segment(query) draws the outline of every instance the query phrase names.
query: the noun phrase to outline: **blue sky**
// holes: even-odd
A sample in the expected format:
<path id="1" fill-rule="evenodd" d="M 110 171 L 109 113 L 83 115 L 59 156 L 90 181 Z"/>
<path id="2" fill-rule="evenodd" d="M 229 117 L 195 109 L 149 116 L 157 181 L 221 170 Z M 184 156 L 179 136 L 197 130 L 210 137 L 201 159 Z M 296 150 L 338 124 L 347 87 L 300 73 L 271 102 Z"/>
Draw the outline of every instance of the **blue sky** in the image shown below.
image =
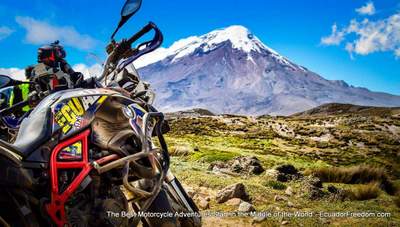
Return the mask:
<path id="1" fill-rule="evenodd" d="M 215 29 L 235 24 L 239 24 L 248 28 L 267 45 L 296 63 L 304 66 L 328 79 L 344 80 L 352 85 L 366 87 L 374 91 L 382 91 L 400 95 L 400 26 L 397 14 L 400 19 L 400 0 L 381 0 L 377 1 L 359 0 L 326 0 L 322 1 L 308 0 L 245 0 L 196 1 L 178 0 L 143 0 L 142 8 L 121 31 L 116 38 L 128 37 L 149 21 L 154 21 L 163 31 L 165 38 L 163 46 L 167 47 L 177 40 L 193 35 L 200 35 Z M 23 67 L 36 62 L 36 51 L 39 44 L 54 37 L 63 40 L 68 53 L 68 61 L 72 64 L 83 63 L 89 65 L 94 64 L 93 59 L 87 56 L 90 51 L 104 57 L 104 48 L 119 18 L 120 8 L 123 4 L 123 0 L 78 1 L 74 0 L 36 0 L 24 1 L 2 0 L 0 4 L 0 62 L 0 68 Z M 379 32 L 375 39 L 369 39 L 375 30 Z M 336 24 L 336 30 L 332 31 L 333 24 Z M 41 28 L 42 34 L 36 33 Z M 64 33 L 59 35 L 52 33 Z"/>

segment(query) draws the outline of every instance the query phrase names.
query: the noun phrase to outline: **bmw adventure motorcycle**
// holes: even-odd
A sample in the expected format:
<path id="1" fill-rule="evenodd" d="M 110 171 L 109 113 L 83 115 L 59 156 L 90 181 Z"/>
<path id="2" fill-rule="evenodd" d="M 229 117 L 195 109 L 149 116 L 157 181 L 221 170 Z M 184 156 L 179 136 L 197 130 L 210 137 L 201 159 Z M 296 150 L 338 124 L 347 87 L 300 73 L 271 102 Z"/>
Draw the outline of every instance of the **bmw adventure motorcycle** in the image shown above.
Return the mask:
<path id="1" fill-rule="evenodd" d="M 130 38 L 119 42 L 114 41 L 113 37 L 126 21 L 140 8 L 141 0 L 127 0 L 121 12 L 121 19 L 107 48 L 108 55 L 101 77 L 82 81 L 80 88 L 55 91 L 51 92 L 39 90 L 31 94 L 29 100 L 0 111 L 0 116 L 4 116 L 25 105 L 29 102 L 38 103 L 33 111 L 23 120 L 14 143 L 10 143 L 0 140 L 0 225 L 13 226 L 136 226 L 141 222 L 143 226 L 201 226 L 201 219 L 198 209 L 169 168 L 170 159 L 163 134 L 169 129 L 162 113 L 157 111 L 152 105 L 154 94 L 147 83 L 141 81 L 131 63 L 141 56 L 152 51 L 160 46 L 163 39 L 162 34 L 155 24 L 150 23 Z M 154 38 L 132 49 L 131 45 L 150 31 L 154 31 Z M 5 76 L 0 76 L 0 84 L 4 87 L 19 82 Z M 49 80 L 56 79 L 50 75 Z"/>

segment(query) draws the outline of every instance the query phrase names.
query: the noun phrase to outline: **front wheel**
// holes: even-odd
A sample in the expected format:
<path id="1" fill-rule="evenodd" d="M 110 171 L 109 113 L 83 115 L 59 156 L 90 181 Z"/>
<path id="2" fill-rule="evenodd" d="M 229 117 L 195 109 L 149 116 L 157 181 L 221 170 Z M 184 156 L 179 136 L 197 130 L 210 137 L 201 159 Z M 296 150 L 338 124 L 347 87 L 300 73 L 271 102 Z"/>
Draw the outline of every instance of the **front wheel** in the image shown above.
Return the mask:
<path id="1" fill-rule="evenodd" d="M 166 189 L 170 203 L 174 212 L 179 214 L 183 214 L 178 217 L 178 221 L 180 224 L 180 226 L 197 227 L 201 227 L 201 218 L 199 210 L 193 200 L 188 195 L 180 183 L 176 178 L 170 182 L 166 184 Z"/>
<path id="2" fill-rule="evenodd" d="M 201 227 L 201 219 L 199 211 L 197 207 L 192 200 L 187 194 L 177 179 L 175 179 L 169 183 L 165 183 L 154 201 L 147 211 L 147 212 L 155 214 L 156 213 L 169 213 L 173 215 L 163 218 L 148 218 L 142 219 L 142 223 L 144 227 L 159 227 L 157 226 L 165 227 Z"/>

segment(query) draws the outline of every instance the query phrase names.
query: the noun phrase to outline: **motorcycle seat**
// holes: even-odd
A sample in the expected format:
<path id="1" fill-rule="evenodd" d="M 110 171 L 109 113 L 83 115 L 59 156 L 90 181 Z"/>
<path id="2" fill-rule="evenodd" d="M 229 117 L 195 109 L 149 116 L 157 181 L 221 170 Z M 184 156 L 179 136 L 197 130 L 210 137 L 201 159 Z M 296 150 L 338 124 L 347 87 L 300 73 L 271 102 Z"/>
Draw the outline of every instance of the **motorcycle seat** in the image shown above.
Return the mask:
<path id="1" fill-rule="evenodd" d="M 14 144 L 8 144 L 12 147 L 23 157 L 27 157 L 29 154 L 42 145 L 51 138 L 51 133 L 50 110 L 46 108 L 38 111 L 33 111 L 29 116 L 22 121 L 16 140 Z"/>

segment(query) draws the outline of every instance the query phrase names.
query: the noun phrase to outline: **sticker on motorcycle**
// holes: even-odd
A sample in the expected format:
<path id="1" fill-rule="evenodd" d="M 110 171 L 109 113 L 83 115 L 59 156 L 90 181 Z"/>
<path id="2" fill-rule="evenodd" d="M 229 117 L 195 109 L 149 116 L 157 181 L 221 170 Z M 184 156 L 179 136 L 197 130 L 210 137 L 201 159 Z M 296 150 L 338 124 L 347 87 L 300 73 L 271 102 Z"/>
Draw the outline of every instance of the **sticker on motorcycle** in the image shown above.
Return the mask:
<path id="1" fill-rule="evenodd" d="M 64 134 L 68 133 L 77 122 L 81 120 L 83 115 L 85 114 L 85 110 L 82 104 L 78 98 L 73 98 L 70 100 L 65 104 L 63 104 L 55 114 L 55 120 L 62 130 Z"/>
<path id="2" fill-rule="evenodd" d="M 82 158 L 82 143 L 83 142 L 79 141 L 66 147 L 61 150 L 57 156 L 58 160 L 72 161 L 81 160 Z"/>
<path id="3" fill-rule="evenodd" d="M 78 129 L 84 126 L 88 119 L 93 116 L 96 111 L 100 105 L 104 102 L 107 96 L 87 96 L 79 98 L 76 97 L 72 98 L 66 102 L 63 102 L 57 105 L 56 105 L 54 113 L 55 121 L 61 129 L 61 130 L 64 135 L 70 132 L 73 128 Z"/>

